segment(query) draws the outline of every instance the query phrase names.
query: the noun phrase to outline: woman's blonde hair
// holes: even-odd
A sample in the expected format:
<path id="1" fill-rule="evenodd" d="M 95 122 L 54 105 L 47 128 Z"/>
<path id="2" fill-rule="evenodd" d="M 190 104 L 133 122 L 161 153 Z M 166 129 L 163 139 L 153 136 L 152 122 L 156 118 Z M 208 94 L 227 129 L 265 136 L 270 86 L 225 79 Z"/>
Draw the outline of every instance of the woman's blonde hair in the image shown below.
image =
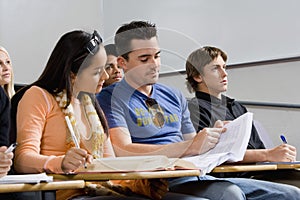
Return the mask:
<path id="1" fill-rule="evenodd" d="M 9 83 L 2 86 L 4 89 L 9 98 L 13 98 L 12 97 L 15 93 L 14 86 L 14 82 L 13 69 L 11 69 L 11 79 Z M 8 52 L 4 47 L 0 46 L 0 51 L 3 51 L 9 58 L 11 60 Z"/>

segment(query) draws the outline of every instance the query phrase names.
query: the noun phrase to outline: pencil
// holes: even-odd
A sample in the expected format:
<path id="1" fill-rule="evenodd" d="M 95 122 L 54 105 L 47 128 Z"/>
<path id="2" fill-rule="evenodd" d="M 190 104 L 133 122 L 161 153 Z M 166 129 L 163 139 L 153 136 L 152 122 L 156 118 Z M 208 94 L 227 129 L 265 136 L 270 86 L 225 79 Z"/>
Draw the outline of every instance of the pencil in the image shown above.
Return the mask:
<path id="1" fill-rule="evenodd" d="M 80 148 L 80 146 L 74 131 L 70 120 L 68 116 L 65 116 L 65 119 L 69 130 L 73 141 L 76 147 L 76 148 Z M 87 168 L 86 163 L 85 161 L 84 163 L 84 167 Z"/>

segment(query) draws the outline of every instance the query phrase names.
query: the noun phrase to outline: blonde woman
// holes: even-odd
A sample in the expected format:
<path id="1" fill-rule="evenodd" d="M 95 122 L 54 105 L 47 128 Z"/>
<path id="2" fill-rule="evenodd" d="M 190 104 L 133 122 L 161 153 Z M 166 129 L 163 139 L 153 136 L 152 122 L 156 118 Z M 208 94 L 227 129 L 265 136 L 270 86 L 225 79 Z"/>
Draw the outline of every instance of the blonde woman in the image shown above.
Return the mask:
<path id="1" fill-rule="evenodd" d="M 0 84 L 4 89 L 9 98 L 10 98 L 15 94 L 13 76 L 13 71 L 11 61 L 9 54 L 5 48 L 1 46 L 0 47 Z"/>

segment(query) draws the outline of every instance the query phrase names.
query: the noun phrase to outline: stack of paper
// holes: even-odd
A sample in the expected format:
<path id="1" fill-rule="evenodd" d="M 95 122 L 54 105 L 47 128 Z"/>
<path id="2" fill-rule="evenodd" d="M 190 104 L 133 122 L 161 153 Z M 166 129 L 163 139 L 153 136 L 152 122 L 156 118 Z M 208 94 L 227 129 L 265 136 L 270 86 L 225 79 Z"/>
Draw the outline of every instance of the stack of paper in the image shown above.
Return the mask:
<path id="1" fill-rule="evenodd" d="M 34 183 L 47 182 L 51 182 L 53 181 L 53 177 L 52 176 L 48 176 L 44 173 L 39 173 L 41 174 L 31 174 L 13 175 L 8 175 L 1 178 L 0 179 L 0 184 L 7 184 L 24 183 Z"/>
<path id="2" fill-rule="evenodd" d="M 224 134 L 223 132 L 218 143 L 214 148 L 207 152 L 203 154 L 195 156 L 183 158 L 183 159 L 191 162 L 195 164 L 199 168 L 203 171 L 203 174 L 211 172 L 215 167 L 225 162 L 234 162 L 241 161 L 243 158 L 247 148 L 251 133 L 253 116 L 253 113 L 248 112 L 236 119 L 225 125 L 227 130 Z"/>

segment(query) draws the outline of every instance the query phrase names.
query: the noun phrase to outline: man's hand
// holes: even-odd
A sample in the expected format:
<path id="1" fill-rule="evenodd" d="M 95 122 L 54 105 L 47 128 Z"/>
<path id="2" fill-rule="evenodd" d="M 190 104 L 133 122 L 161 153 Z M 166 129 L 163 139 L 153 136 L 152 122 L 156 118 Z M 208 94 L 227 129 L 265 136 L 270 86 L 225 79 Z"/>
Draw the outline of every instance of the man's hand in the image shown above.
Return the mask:
<path id="1" fill-rule="evenodd" d="M 224 126 L 222 121 L 218 120 L 214 125 L 214 127 L 212 128 L 205 128 L 203 129 L 194 137 L 193 142 L 191 146 L 195 151 L 195 155 L 197 155 L 202 154 L 215 147 L 219 140 L 221 133 L 225 132 L 226 129 L 222 127 Z"/>
<path id="2" fill-rule="evenodd" d="M 267 161 L 270 162 L 292 162 L 296 160 L 296 152 L 297 152 L 295 147 L 288 144 L 283 144 L 281 145 L 280 145 L 271 149 L 268 149 L 267 152 Z"/>

